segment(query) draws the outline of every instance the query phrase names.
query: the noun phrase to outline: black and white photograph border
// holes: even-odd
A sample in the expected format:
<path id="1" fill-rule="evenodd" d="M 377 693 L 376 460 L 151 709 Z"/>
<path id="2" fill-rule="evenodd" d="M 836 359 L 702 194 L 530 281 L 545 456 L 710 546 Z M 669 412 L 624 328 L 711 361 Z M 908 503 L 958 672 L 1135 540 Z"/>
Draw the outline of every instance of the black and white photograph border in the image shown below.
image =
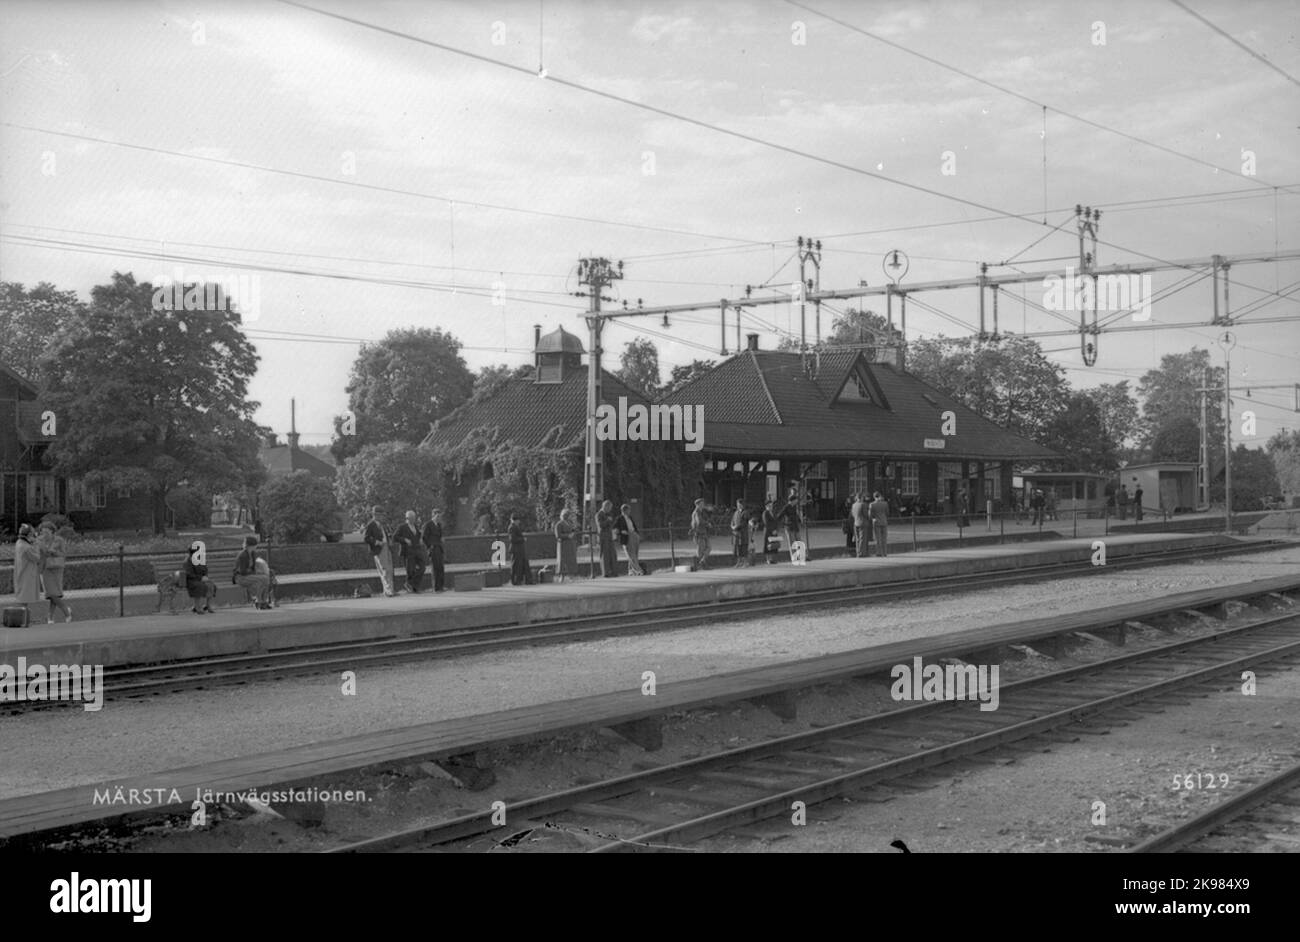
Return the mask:
<path id="1" fill-rule="evenodd" d="M 42 853 L 89 861 L 174 853 L 1050 854 L 1056 859 L 1179 851 L 1223 859 L 1299 851 L 1300 597 L 1300 61 L 1295 3 L 1267 0 L 586 2 L 4 0 L 0 19 L 0 856 Z M 1096 885 L 1097 907 L 1117 914 L 1248 915 L 1249 880 L 1231 866 L 1154 873 L 1136 865 Z M 121 912 L 149 922 L 150 891 L 68 872 L 47 896 L 51 913 Z"/>

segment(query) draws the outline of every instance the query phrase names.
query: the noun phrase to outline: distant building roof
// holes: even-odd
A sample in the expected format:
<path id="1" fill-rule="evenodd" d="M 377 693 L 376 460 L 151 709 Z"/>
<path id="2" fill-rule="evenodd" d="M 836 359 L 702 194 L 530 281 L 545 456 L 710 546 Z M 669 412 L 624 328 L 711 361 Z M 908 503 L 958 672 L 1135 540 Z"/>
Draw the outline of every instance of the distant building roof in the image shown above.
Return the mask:
<path id="1" fill-rule="evenodd" d="M 1139 464 L 1132 464 L 1120 469 L 1117 473 L 1121 475 L 1128 472 L 1141 469 L 1195 470 L 1199 466 L 1197 462 L 1179 461 L 1159 461 L 1157 462 L 1147 462 Z"/>
<path id="2" fill-rule="evenodd" d="M 522 447 L 542 447 L 565 450 L 582 446 L 585 437 L 587 396 L 587 370 L 583 369 L 566 373 L 561 381 L 553 383 L 535 383 L 532 375 L 510 378 L 491 394 L 477 402 L 467 403 L 437 421 L 424 444 L 453 445 L 462 441 L 476 428 L 493 427 L 499 430 L 500 439 Z M 627 387 L 608 371 L 602 371 L 602 402 L 617 405 L 619 397 L 627 397 L 629 404 L 647 404 L 647 400 Z"/>
<path id="3" fill-rule="evenodd" d="M 333 479 L 337 473 L 335 467 L 311 454 L 291 445 L 263 445 L 259 450 L 259 458 L 272 476 L 288 474 L 294 471 L 307 471 L 318 477 Z"/>
<path id="4" fill-rule="evenodd" d="M 35 384 L 4 363 L 0 361 L 0 375 L 4 376 L 12 381 L 31 397 L 35 397 L 38 393 L 38 389 Z"/>
<path id="5" fill-rule="evenodd" d="M 886 363 L 870 363 L 859 349 L 829 351 L 806 359 L 816 369 L 806 374 L 799 352 L 745 350 L 664 398 L 665 403 L 704 406 L 703 450 L 737 455 L 850 457 L 860 455 L 934 459 L 1059 459 L 1060 454 L 994 424 L 921 380 Z M 942 413 L 951 410 L 956 416 L 956 434 L 942 435 Z"/>

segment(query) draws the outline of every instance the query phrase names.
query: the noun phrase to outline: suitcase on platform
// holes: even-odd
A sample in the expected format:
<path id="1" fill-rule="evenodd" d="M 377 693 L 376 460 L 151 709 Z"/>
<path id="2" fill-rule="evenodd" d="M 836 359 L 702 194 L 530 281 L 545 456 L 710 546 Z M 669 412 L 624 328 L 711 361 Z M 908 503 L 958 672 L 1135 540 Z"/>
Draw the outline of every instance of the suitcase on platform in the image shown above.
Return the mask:
<path id="1" fill-rule="evenodd" d="M 3 611 L 2 619 L 4 628 L 20 628 L 27 627 L 27 610 L 22 607 L 6 607 Z"/>

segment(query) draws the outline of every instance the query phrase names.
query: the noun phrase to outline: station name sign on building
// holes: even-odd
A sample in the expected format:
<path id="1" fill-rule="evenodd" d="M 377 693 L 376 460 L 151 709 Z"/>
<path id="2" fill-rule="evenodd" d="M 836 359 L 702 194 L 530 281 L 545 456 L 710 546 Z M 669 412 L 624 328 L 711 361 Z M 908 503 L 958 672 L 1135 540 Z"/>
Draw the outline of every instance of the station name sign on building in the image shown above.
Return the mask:
<path id="1" fill-rule="evenodd" d="M 942 438 L 937 439 L 927 438 L 923 442 L 924 448 L 929 449 L 944 449 L 946 440 Z"/>

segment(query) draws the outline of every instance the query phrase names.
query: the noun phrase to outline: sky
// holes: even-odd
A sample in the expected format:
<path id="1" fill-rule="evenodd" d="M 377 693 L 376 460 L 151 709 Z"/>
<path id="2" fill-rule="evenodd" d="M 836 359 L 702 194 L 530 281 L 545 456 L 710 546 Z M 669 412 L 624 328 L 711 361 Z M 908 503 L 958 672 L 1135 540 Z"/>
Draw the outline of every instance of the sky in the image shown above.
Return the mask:
<path id="1" fill-rule="evenodd" d="M 327 444 L 359 344 L 401 327 L 440 327 L 460 340 L 469 366 L 530 363 L 534 324 L 586 334 L 576 263 L 594 255 L 625 263 L 612 306 L 706 303 L 712 310 L 614 321 L 604 332 L 607 369 L 630 340 L 647 336 L 658 345 L 662 368 L 720 355 L 719 298 L 787 297 L 798 274 L 796 236 L 820 239 L 822 289 L 884 285 L 888 252 L 904 253 L 903 285 L 997 274 L 1052 272 L 1078 262 L 1075 204 L 1100 208 L 1099 265 L 1300 254 L 1300 5 L 1282 0 L 902 2 L 390 2 L 244 0 L 223 2 L 0 2 L 0 279 L 88 293 L 120 270 L 141 281 L 214 275 L 244 288 L 246 331 L 262 358 L 251 391 L 259 422 L 286 433 L 292 397 L 304 443 Z M 1036 335 L 1076 388 L 1137 379 L 1165 355 L 1202 347 L 1224 362 L 1208 269 L 1183 267 L 1152 273 L 1150 320 L 1104 309 L 1096 365 L 1082 363 L 1077 312 L 1043 311 L 1050 290 L 1039 279 L 1000 291 L 1000 327 Z M 1300 427 L 1293 384 L 1300 381 L 1300 258 L 1231 266 L 1232 374 L 1235 425 L 1254 410 L 1257 435 L 1234 438 L 1256 448 L 1281 427 Z M 908 304 L 907 337 L 966 336 L 978 329 L 978 290 L 919 291 Z M 744 312 L 741 329 L 769 348 L 800 325 L 798 308 L 784 301 Z M 822 325 L 855 302 L 825 305 Z M 735 315 L 729 313 L 726 345 L 735 352 Z M 883 314 L 883 298 L 862 302 Z"/>

